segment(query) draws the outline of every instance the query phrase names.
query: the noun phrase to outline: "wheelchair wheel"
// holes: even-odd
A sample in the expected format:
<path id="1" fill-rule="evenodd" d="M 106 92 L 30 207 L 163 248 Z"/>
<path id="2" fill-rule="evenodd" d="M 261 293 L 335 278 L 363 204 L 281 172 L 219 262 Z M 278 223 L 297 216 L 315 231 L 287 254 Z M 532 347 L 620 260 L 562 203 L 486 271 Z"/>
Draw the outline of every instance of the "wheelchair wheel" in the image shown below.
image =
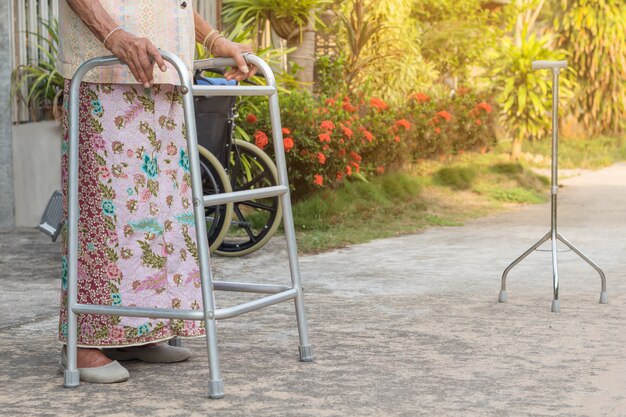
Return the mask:
<path id="1" fill-rule="evenodd" d="M 231 184 L 225 171 L 217 158 L 202 146 L 198 146 L 203 195 L 210 195 L 228 192 L 232 191 Z M 205 207 L 206 226 L 210 252 L 214 252 L 221 244 L 228 230 L 228 226 L 232 220 L 233 204 L 231 203 L 214 206 Z"/>
<path id="2" fill-rule="evenodd" d="M 247 255 L 263 247 L 271 238 L 279 226 L 282 218 L 282 207 L 279 197 L 264 198 L 237 202 L 233 205 L 234 216 L 224 240 L 215 252 L 219 255 L 232 257 Z M 241 140 L 235 140 L 230 157 L 229 175 L 233 191 L 247 190 L 278 185 L 278 176 L 276 166 L 270 157 L 258 147 L 248 142 Z"/>

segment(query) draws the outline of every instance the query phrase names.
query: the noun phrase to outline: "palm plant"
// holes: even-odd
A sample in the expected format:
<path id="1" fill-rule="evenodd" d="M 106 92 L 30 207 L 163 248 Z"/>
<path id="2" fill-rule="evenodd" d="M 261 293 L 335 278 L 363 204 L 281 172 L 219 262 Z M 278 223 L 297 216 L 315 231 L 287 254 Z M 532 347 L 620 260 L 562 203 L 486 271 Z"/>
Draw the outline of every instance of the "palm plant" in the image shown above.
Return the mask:
<path id="1" fill-rule="evenodd" d="M 497 60 L 497 64 L 493 71 L 493 82 L 502 88 L 496 99 L 502 107 L 501 112 L 501 120 L 505 128 L 512 136 L 513 140 L 511 156 L 514 160 L 519 158 L 524 138 L 538 138 L 546 132 L 550 125 L 550 119 L 548 115 L 551 99 L 549 78 L 545 73 L 532 71 L 532 61 L 539 60 L 552 60 L 563 59 L 565 51 L 552 51 L 548 46 L 549 38 L 544 36 L 539 38 L 534 34 L 529 36 L 525 33 L 522 37 L 520 46 L 510 39 L 504 39 L 501 55 Z M 560 95 L 561 100 L 567 102 L 573 95 L 574 83 L 566 76 L 561 78 Z"/>
<path id="2" fill-rule="evenodd" d="M 313 82 L 313 68 L 315 48 L 315 38 L 314 23 L 323 24 L 317 12 L 331 0 L 225 0 L 223 10 L 223 19 L 225 24 L 230 27 L 245 23 L 252 25 L 254 31 L 257 44 L 267 46 L 267 42 L 263 42 L 263 37 L 266 32 L 267 23 L 269 22 L 274 32 L 280 37 L 286 40 L 288 48 L 294 48 L 288 55 L 288 62 L 291 69 L 296 72 L 299 80 L 308 83 Z"/>
<path id="3" fill-rule="evenodd" d="M 47 109 L 52 109 L 53 116 L 57 116 L 56 108 L 62 94 L 64 83 L 64 78 L 55 68 L 56 59 L 58 51 L 58 24 L 57 20 L 47 21 L 40 20 L 41 25 L 46 29 L 46 34 L 32 33 L 38 40 L 37 48 L 40 52 L 40 58 L 38 62 L 20 66 L 14 70 L 12 76 L 13 94 L 28 105 L 32 120 L 37 120 L 43 118 L 49 117 L 45 114 Z"/>
<path id="4" fill-rule="evenodd" d="M 558 33 L 557 44 L 571 53 L 571 61 L 578 71 L 581 87 L 574 104 L 574 113 L 590 133 L 617 131 L 626 129 L 626 119 L 623 115 L 626 111 L 626 4 L 621 0 L 562 0 L 560 13 L 555 21 L 555 26 Z"/>

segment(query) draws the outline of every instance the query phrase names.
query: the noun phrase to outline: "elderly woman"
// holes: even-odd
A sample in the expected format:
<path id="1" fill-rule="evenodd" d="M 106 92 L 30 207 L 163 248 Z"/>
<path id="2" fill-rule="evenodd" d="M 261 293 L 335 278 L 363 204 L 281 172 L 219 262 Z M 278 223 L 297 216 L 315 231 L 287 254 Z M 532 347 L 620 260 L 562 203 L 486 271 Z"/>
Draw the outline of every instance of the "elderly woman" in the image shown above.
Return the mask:
<path id="1" fill-rule="evenodd" d="M 88 74 L 80 88 L 79 252 L 78 257 L 78 300 L 83 303 L 168 308 L 201 309 L 201 297 L 190 184 L 190 180 L 181 95 L 175 86 L 179 81 L 176 70 L 160 56 L 158 48 L 176 53 L 191 69 L 196 40 L 215 56 L 234 57 L 238 67 L 226 72 L 226 78 L 240 80 L 254 74 L 255 68 L 248 68 L 242 56 L 250 47 L 228 41 L 193 11 L 191 0 L 68 0 L 60 2 L 60 38 L 59 71 L 66 78 L 65 93 L 66 104 L 71 76 L 81 63 L 93 57 L 114 54 L 127 65 L 96 68 Z M 128 379 L 129 373 L 117 360 L 135 359 L 151 362 L 176 362 L 185 360 L 191 355 L 187 349 L 160 343 L 175 336 L 186 337 L 200 336 L 204 331 L 201 322 L 97 315 L 78 315 L 78 365 L 81 380 L 99 383 L 119 382 Z M 58 338 L 64 342 L 67 334 L 66 305 L 67 245 L 64 237 L 62 264 L 62 297 Z M 67 154 L 68 126 L 66 105 L 64 118 L 63 167 L 64 190 L 67 190 Z M 63 347 L 62 366 L 67 361 Z"/>

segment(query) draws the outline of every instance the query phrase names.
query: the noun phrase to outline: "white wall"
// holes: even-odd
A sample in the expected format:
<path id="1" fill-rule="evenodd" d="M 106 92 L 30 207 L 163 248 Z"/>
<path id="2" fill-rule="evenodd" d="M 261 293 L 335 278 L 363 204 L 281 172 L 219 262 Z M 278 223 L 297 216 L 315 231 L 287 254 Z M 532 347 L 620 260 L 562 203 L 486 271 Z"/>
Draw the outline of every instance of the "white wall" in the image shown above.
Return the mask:
<path id="1" fill-rule="evenodd" d="M 61 129 L 57 122 L 53 121 L 22 124 L 13 127 L 13 177 L 15 208 L 15 227 L 34 227 L 38 225 L 47 203 L 53 191 L 61 189 Z"/>

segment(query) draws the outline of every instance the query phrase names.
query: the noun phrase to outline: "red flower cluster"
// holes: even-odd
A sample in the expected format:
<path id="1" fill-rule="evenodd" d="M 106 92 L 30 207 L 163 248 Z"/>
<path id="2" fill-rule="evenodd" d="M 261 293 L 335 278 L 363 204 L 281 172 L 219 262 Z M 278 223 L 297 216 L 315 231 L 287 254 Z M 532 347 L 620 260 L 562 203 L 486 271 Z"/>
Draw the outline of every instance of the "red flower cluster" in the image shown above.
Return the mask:
<path id="1" fill-rule="evenodd" d="M 449 122 L 450 121 L 452 120 L 452 114 L 446 111 L 440 111 L 435 114 Z"/>
<path id="2" fill-rule="evenodd" d="M 414 99 L 416 101 L 421 104 L 427 102 L 431 99 L 427 94 L 419 92 L 412 95 L 410 98 Z"/>
<path id="3" fill-rule="evenodd" d="M 317 158 L 320 164 L 325 164 L 326 160 L 326 156 L 322 153 L 321 152 L 317 154 Z"/>
<path id="4" fill-rule="evenodd" d="M 285 135 L 290 135 L 291 133 L 290 129 L 289 129 L 285 127 L 283 127 L 282 130 L 282 134 Z"/>
<path id="5" fill-rule="evenodd" d="M 409 130 L 411 127 L 411 125 L 409 121 L 405 119 L 399 119 L 401 120 L 397 120 L 395 124 L 396 126 L 400 126 L 404 128 L 405 130 Z"/>
<path id="6" fill-rule="evenodd" d="M 323 186 L 323 176 L 317 174 L 313 176 L 315 177 L 314 178 L 313 183 L 319 186 Z"/>
<path id="7" fill-rule="evenodd" d="M 472 91 L 471 90 L 469 87 L 459 87 L 456 92 L 458 94 L 456 95 L 462 96 L 467 94 Z"/>
<path id="8" fill-rule="evenodd" d="M 343 104 L 342 106 L 345 111 L 349 113 L 354 113 L 357 109 L 356 107 L 351 104 L 349 99 L 348 96 L 345 96 L 343 100 Z"/>
<path id="9" fill-rule="evenodd" d="M 256 130 L 254 134 L 255 144 L 255 145 L 261 149 L 263 149 L 268 145 L 269 141 L 268 137 L 265 132 L 258 130 Z"/>
<path id="10" fill-rule="evenodd" d="M 320 129 L 327 132 L 332 132 L 332 130 L 334 130 L 336 126 L 334 124 L 331 120 L 323 120 L 320 125 Z"/>
<path id="11" fill-rule="evenodd" d="M 389 107 L 382 99 L 378 98 L 371 98 L 370 103 L 371 106 L 376 108 L 379 110 L 384 110 L 388 108 Z"/>
<path id="12" fill-rule="evenodd" d="M 246 116 L 246 122 L 253 124 L 257 122 L 258 120 L 256 116 L 254 114 L 250 113 Z"/>
<path id="13" fill-rule="evenodd" d="M 285 151 L 288 152 L 294 147 L 294 143 L 293 138 L 289 137 L 286 138 L 285 137 L 283 142 Z"/>
<path id="14" fill-rule="evenodd" d="M 331 141 L 330 135 L 327 133 L 323 133 L 319 135 L 319 138 L 320 142 L 324 143 L 325 142 L 330 143 Z"/>
<path id="15" fill-rule="evenodd" d="M 483 110 L 487 113 L 491 113 L 492 111 L 492 107 L 487 103 L 483 101 L 484 102 L 481 102 L 476 106 L 478 110 L 479 109 Z"/>

